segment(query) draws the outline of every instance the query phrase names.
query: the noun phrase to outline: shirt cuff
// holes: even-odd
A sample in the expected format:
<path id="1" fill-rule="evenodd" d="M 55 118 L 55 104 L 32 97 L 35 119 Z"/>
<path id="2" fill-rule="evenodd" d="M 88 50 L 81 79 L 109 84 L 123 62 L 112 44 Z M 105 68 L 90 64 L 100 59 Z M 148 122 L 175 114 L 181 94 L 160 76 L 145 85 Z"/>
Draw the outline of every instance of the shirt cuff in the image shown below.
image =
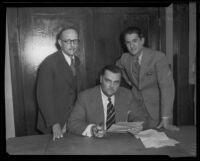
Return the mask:
<path id="1" fill-rule="evenodd" d="M 89 124 L 86 128 L 82 134 L 84 136 L 92 137 L 90 136 L 92 136 L 91 131 L 91 127 L 96 124 Z"/>

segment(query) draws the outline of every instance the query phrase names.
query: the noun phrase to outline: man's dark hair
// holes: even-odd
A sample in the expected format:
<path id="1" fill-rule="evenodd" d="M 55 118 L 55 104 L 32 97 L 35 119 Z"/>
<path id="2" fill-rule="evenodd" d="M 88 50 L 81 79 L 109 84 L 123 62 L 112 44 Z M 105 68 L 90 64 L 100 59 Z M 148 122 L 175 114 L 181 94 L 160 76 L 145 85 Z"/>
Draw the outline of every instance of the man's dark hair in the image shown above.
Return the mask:
<path id="1" fill-rule="evenodd" d="M 128 51 L 125 43 L 125 36 L 128 34 L 133 34 L 134 33 L 139 35 L 137 36 L 141 39 L 142 38 L 144 38 L 144 36 L 140 28 L 135 26 L 131 26 L 127 28 L 120 34 L 120 40 L 122 47 L 123 51 L 126 52 Z"/>
<path id="2" fill-rule="evenodd" d="M 106 65 L 101 71 L 100 75 L 103 76 L 104 75 L 106 70 L 108 70 L 114 73 L 120 73 L 122 76 L 122 73 L 121 68 L 120 68 L 117 66 L 113 64 L 109 65 Z"/>
<path id="3" fill-rule="evenodd" d="M 134 34 L 132 33 L 138 34 L 139 38 L 144 38 L 144 36 L 140 28 L 138 27 L 133 26 L 126 28 L 122 33 L 122 34 L 125 41 L 125 36 L 128 34 Z"/>

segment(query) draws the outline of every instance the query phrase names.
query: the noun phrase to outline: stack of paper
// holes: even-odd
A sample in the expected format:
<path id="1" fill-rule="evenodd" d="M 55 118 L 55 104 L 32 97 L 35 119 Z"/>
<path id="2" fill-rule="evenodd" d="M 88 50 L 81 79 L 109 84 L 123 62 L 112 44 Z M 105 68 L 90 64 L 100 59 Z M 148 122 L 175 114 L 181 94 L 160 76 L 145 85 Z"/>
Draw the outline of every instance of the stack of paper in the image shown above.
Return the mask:
<path id="1" fill-rule="evenodd" d="M 155 148 L 159 148 L 165 146 L 175 146 L 175 144 L 179 143 L 179 142 L 175 140 L 168 137 L 167 136 L 164 132 L 157 132 L 156 130 L 150 129 L 148 130 L 142 131 L 136 135 L 135 134 L 136 138 L 140 138 L 142 142 L 146 148 L 150 148 L 154 147 Z M 131 132 L 130 130 L 129 132 Z"/>
<path id="2" fill-rule="evenodd" d="M 107 131 L 107 132 L 111 132 L 122 133 L 126 132 L 130 130 L 139 127 L 137 126 L 142 126 L 143 122 L 119 122 L 117 123 L 112 125 Z"/>

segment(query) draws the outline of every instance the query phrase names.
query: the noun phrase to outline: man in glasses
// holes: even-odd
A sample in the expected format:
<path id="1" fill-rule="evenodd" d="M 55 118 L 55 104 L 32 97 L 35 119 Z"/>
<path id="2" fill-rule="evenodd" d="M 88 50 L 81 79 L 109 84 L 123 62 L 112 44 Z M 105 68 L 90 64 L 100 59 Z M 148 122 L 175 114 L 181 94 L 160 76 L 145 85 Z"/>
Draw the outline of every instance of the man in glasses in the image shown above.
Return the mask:
<path id="1" fill-rule="evenodd" d="M 79 89 L 79 70 L 80 60 L 75 54 L 77 51 L 79 44 L 79 38 L 78 31 L 74 28 L 63 28 L 57 36 L 57 42 L 60 48 L 57 52 L 50 55 L 42 62 L 38 71 L 37 86 L 37 98 L 39 109 L 37 127 L 42 133 L 53 133 L 53 140 L 58 139 L 63 137 L 63 135 L 66 131 L 66 126 L 70 112 L 71 112 L 77 93 Z"/>

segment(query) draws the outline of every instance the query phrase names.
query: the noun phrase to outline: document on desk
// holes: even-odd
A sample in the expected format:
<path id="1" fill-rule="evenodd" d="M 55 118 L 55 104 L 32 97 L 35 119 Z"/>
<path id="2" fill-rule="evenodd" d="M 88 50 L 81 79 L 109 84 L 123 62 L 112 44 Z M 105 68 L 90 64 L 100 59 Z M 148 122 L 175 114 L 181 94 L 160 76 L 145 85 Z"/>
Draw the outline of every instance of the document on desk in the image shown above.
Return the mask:
<path id="1" fill-rule="evenodd" d="M 159 148 L 165 146 L 175 146 L 178 142 L 179 144 L 179 142 L 175 140 L 168 137 L 167 136 L 164 132 L 157 132 L 156 130 L 150 129 L 148 130 L 142 131 L 136 135 L 135 134 L 136 138 L 140 138 L 142 142 L 146 148 L 150 148 L 154 147 L 155 148 Z M 130 130 L 129 132 L 131 132 Z"/>
<path id="2" fill-rule="evenodd" d="M 123 133 L 125 133 L 134 128 L 139 127 L 137 126 L 142 126 L 143 122 L 117 122 L 117 123 L 112 125 L 107 131 L 108 132 Z"/>

